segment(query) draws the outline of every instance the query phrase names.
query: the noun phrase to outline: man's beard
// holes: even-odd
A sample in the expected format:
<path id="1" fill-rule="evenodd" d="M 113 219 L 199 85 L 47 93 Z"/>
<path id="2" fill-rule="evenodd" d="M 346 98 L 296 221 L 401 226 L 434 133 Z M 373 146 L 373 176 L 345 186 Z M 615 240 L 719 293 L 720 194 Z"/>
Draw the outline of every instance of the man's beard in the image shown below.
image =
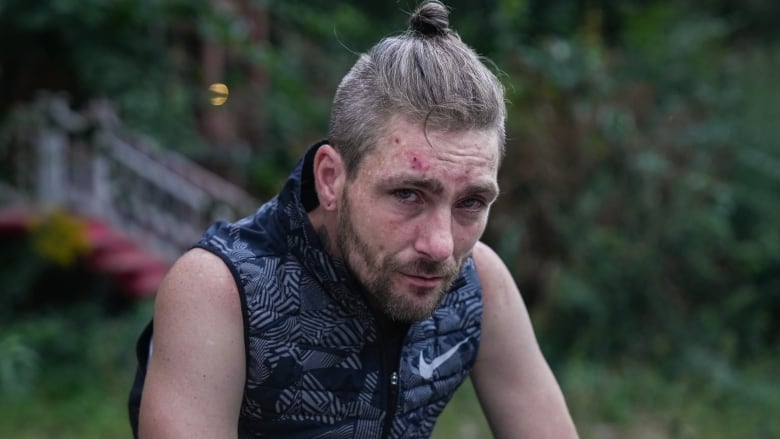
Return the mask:
<path id="1" fill-rule="evenodd" d="M 439 306 L 459 274 L 464 258 L 455 263 L 437 262 L 422 258 L 410 262 L 404 263 L 391 256 L 380 260 L 376 254 L 356 231 L 352 221 L 351 210 L 346 194 L 341 199 L 341 209 L 338 214 L 336 236 L 336 245 L 354 279 L 362 286 L 371 304 L 391 320 L 399 322 L 413 322 L 429 318 Z M 392 277 L 401 273 L 442 277 L 440 285 L 434 289 L 409 287 L 411 292 L 394 291 Z M 426 296 L 426 303 L 416 303 L 409 296 Z M 362 273 L 359 267 L 365 268 Z"/>

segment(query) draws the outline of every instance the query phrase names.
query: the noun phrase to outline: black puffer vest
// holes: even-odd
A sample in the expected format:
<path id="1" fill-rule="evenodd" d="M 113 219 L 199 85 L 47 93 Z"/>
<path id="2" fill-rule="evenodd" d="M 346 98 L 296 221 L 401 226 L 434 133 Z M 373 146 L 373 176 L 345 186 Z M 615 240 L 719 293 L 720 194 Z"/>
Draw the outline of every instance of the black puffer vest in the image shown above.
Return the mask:
<path id="1" fill-rule="evenodd" d="M 305 212 L 317 205 L 310 172 L 316 144 L 298 165 L 279 195 L 261 207 L 255 214 L 234 223 L 217 223 L 207 231 L 197 245 L 220 256 L 232 271 L 241 295 L 245 333 L 247 366 L 246 384 L 238 429 L 240 438 L 273 437 L 298 438 L 428 438 L 438 416 L 473 367 L 479 343 L 482 308 L 480 284 L 470 257 L 439 309 L 428 319 L 412 324 L 401 338 L 400 356 L 392 353 L 399 348 L 378 325 L 341 261 L 330 257 L 322 248 Z"/>

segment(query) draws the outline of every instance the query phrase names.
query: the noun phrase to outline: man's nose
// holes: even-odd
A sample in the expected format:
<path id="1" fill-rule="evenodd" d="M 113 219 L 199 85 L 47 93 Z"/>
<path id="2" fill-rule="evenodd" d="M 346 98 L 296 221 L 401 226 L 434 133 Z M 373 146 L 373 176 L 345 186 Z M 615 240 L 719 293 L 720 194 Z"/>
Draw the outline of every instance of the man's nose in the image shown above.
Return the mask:
<path id="1" fill-rule="evenodd" d="M 445 209 L 439 209 L 432 212 L 424 218 L 423 223 L 420 227 L 418 236 L 415 245 L 415 249 L 429 258 L 434 261 L 443 261 L 449 258 L 453 253 L 454 246 L 453 231 L 452 233 L 453 222 L 451 213 Z"/>

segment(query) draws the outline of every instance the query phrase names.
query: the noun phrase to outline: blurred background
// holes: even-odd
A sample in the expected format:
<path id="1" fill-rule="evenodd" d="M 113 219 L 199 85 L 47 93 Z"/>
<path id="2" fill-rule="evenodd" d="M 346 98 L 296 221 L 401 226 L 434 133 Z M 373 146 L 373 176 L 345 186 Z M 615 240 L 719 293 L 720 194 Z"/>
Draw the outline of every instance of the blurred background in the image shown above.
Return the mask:
<path id="1" fill-rule="evenodd" d="M 780 25 L 780 3 L 773 0 L 480 0 L 451 0 L 451 24 L 490 64 L 506 87 L 509 107 L 507 155 L 500 176 L 502 191 L 484 238 L 506 260 L 528 304 L 542 349 L 558 377 L 582 438 L 780 438 L 780 371 Z M 305 147 L 326 135 L 330 101 L 339 81 L 357 57 L 381 37 L 403 30 L 414 1 L 128 0 L 0 0 L 0 438 L 129 438 L 125 403 L 135 366 L 134 342 L 150 315 L 155 287 L 171 262 L 214 219 L 238 219 L 275 193 Z M 464 385 L 437 425 L 435 437 L 490 437 L 470 385 Z"/>

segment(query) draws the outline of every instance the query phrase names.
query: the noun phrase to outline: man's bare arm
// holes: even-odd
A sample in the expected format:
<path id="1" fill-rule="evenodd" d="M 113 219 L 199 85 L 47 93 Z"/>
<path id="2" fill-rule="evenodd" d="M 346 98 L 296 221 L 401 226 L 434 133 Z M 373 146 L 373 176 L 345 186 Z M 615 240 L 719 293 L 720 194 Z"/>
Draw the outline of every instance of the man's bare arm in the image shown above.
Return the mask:
<path id="1" fill-rule="evenodd" d="M 559 386 L 540 350 L 525 306 L 515 283 L 503 261 L 486 244 L 478 243 L 473 253 L 483 290 L 484 311 L 481 343 L 475 367 L 472 373 L 472 380 L 491 429 L 496 438 L 548 438 L 553 439 L 576 438 L 577 433 Z"/>
<path id="2" fill-rule="evenodd" d="M 153 349 L 145 382 L 140 411 L 139 426 L 141 439 L 174 438 L 228 438 L 237 436 L 237 422 L 244 386 L 246 365 L 242 313 L 236 284 L 227 267 L 218 257 L 204 250 L 194 249 L 182 256 L 164 279 L 157 295 L 155 305 Z"/>

